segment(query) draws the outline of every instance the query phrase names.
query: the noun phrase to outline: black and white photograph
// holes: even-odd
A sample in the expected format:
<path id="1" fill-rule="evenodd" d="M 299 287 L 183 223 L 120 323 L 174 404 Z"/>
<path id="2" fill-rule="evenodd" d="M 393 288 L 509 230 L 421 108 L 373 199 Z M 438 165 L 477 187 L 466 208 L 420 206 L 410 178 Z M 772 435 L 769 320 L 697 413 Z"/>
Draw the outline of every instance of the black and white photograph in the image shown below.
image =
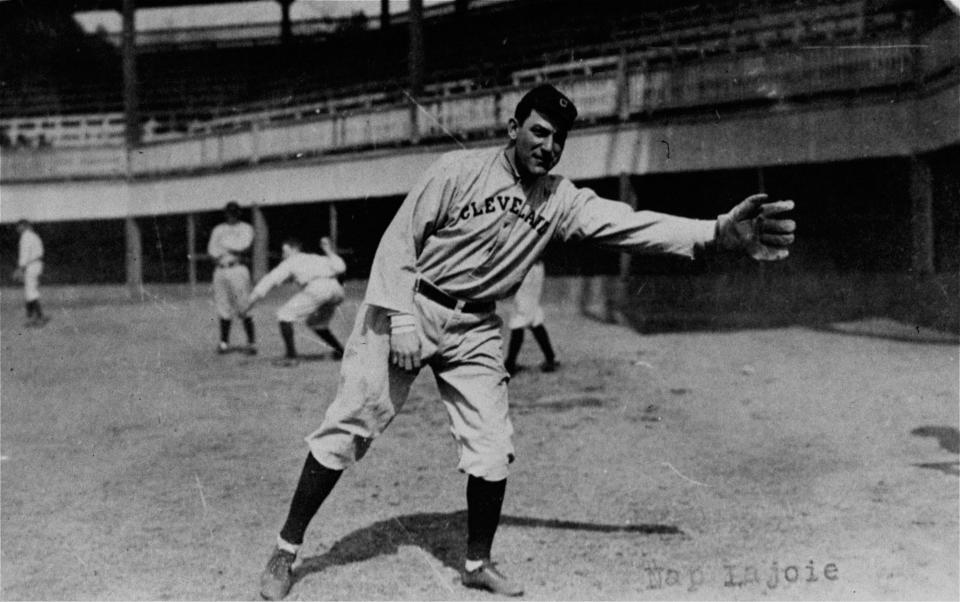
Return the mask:
<path id="1" fill-rule="evenodd" d="M 960 600 L 960 0 L 0 0 L 0 600 L 943 600 Z"/>

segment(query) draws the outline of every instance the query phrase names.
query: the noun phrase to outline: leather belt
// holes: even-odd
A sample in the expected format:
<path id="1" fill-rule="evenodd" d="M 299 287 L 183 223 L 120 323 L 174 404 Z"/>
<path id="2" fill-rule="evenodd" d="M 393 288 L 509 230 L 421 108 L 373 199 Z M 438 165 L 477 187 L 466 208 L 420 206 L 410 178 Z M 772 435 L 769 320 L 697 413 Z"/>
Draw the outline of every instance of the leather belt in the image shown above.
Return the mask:
<path id="1" fill-rule="evenodd" d="M 416 281 L 415 290 L 427 298 L 449 309 L 453 309 L 461 311 L 465 313 L 489 313 L 495 311 L 497 305 L 492 301 L 466 301 L 458 299 L 446 293 L 428 281 L 421 278 Z"/>
<path id="2" fill-rule="evenodd" d="M 219 263 L 217 267 L 222 268 L 228 268 L 233 267 L 237 265 L 239 265 L 239 261 L 233 260 L 235 261 L 228 261 L 223 263 Z"/>

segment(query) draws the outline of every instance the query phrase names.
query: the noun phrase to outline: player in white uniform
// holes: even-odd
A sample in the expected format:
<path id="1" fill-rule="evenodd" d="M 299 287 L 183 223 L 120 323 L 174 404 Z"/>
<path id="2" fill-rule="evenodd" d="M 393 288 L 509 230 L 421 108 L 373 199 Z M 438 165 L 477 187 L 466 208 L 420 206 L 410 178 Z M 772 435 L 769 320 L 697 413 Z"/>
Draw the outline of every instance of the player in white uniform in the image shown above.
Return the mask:
<path id="1" fill-rule="evenodd" d="M 297 353 L 294 341 L 293 323 L 302 320 L 325 342 L 333 348 L 337 358 L 342 358 L 344 349 L 342 345 L 329 328 L 329 322 L 336 309 L 345 298 L 344 291 L 338 279 L 346 270 L 346 264 L 335 251 L 329 238 L 323 237 L 320 243 L 325 256 L 303 252 L 301 242 L 295 239 L 288 239 L 282 244 L 283 261 L 259 281 L 250 295 L 244 311 L 249 311 L 250 307 L 268 294 L 271 289 L 289 280 L 294 281 L 302 288 L 277 310 L 276 314 L 285 347 L 285 358 L 277 364 L 288 367 L 297 365 Z"/>
<path id="2" fill-rule="evenodd" d="M 14 280 L 23 281 L 25 303 L 27 320 L 25 325 L 29 327 L 36 327 L 45 325 L 50 319 L 44 314 L 40 305 L 40 297 L 39 282 L 43 269 L 43 263 L 44 249 L 42 241 L 33 229 L 31 223 L 27 220 L 20 220 L 17 224 L 17 230 L 19 234 L 18 253 L 18 266 L 15 270 L 13 276 Z"/>
<path id="3" fill-rule="evenodd" d="M 293 582 L 291 568 L 309 522 L 345 470 L 364 455 L 401 408 L 422 364 L 431 365 L 459 450 L 459 469 L 467 474 L 467 535 L 465 563 L 461 578 L 463 585 L 510 595 L 520 595 L 524 589 L 494 568 L 490 561 L 492 543 L 499 521 L 509 465 L 515 458 L 507 402 L 508 375 L 502 361 L 501 321 L 495 312 L 495 301 L 511 296 L 551 240 L 582 240 L 637 253 L 668 254 L 691 258 L 709 248 L 743 251 L 759 260 L 784 259 L 793 240 L 794 222 L 770 216 L 792 208 L 792 202 L 765 203 L 766 195 L 753 195 L 716 220 L 687 219 L 650 211 L 635 211 L 627 204 L 603 199 L 561 177 L 547 174 L 557 163 L 577 112 L 571 101 L 550 85 L 542 85 L 525 94 L 509 123 L 507 148 L 451 152 L 440 158 L 411 190 L 383 236 L 374 259 L 365 297 L 346 347 L 338 391 L 319 428 L 306 438 L 310 450 L 277 542 L 261 576 L 261 595 L 269 600 L 286 596 Z"/>
<path id="4" fill-rule="evenodd" d="M 253 319 L 242 309 L 250 292 L 251 282 L 250 271 L 243 261 L 245 254 L 249 253 L 254 240 L 254 230 L 250 224 L 240 221 L 240 207 L 238 203 L 231 201 L 225 207 L 226 222 L 219 224 L 213 229 L 208 243 L 207 254 L 216 264 L 212 281 L 216 311 L 219 318 L 220 336 L 217 351 L 222 354 L 230 351 L 229 340 L 232 320 L 235 316 L 241 318 L 247 338 L 248 344 L 243 350 L 250 355 L 256 355 L 255 329 Z"/>
<path id="5" fill-rule="evenodd" d="M 530 329 L 544 356 L 544 361 L 541 366 L 542 372 L 554 372 L 558 365 L 550 339 L 544 324 L 544 313 L 541 303 L 545 274 L 544 263 L 539 261 L 531 267 L 513 298 L 512 310 L 508 326 L 510 333 L 507 356 L 505 360 L 505 368 L 512 376 L 518 369 L 517 358 L 523 343 L 525 328 Z"/>

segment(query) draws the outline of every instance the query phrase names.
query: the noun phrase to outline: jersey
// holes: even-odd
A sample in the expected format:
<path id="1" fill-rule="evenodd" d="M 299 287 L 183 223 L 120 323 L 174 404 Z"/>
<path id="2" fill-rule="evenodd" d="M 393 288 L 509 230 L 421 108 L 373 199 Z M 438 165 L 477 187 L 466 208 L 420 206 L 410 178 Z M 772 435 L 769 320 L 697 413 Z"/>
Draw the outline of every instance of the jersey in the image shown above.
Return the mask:
<path id="1" fill-rule="evenodd" d="M 253 297 L 262 298 L 273 288 L 289 280 L 293 280 L 302 287 L 317 279 L 330 279 L 335 280 L 338 276 L 346 271 L 346 266 L 342 259 L 338 256 L 329 257 L 311 253 L 298 252 L 291 255 L 279 264 L 258 282 L 253 291 Z"/>
<path id="2" fill-rule="evenodd" d="M 545 276 L 545 270 L 543 262 L 537 262 L 529 270 L 513 298 L 512 310 L 508 325 L 509 329 L 519 329 L 538 326 L 544 323 L 544 313 L 541 303 L 541 299 Z"/>
<path id="3" fill-rule="evenodd" d="M 392 317 L 399 312 L 413 316 L 422 360 L 434 373 L 459 451 L 459 470 L 493 482 L 506 478 L 515 455 L 508 409 L 507 374 L 502 358 L 502 322 L 495 311 L 467 312 L 441 305 L 414 290 L 418 278 L 423 278 L 460 300 L 495 301 L 511 296 L 551 240 L 588 240 L 615 248 L 691 257 L 714 239 L 715 222 L 683 218 L 647 211 L 634 211 L 628 204 L 603 199 L 559 176 L 545 176 L 524 183 L 513 164 L 511 148 L 454 152 L 441 156 L 409 193 L 382 238 L 374 259 L 363 306 L 359 309 L 342 363 L 339 389 L 320 427 L 306 438 L 312 453 L 323 466 L 341 470 L 358 460 L 402 408 L 417 373 L 390 365 Z"/>
<path id="4" fill-rule="evenodd" d="M 38 235 L 32 230 L 24 230 L 19 239 L 18 252 L 18 266 L 24 268 L 33 262 L 42 261 L 44 253 L 44 249 L 42 241 Z"/>
<path id="5" fill-rule="evenodd" d="M 44 247 L 41 239 L 33 230 L 27 229 L 20 234 L 18 249 L 18 267 L 23 270 L 23 278 L 25 301 L 37 301 L 40 297 L 39 283 L 43 268 Z"/>
<path id="6" fill-rule="evenodd" d="M 244 222 L 222 223 L 214 228 L 209 239 L 207 253 L 220 265 L 229 262 L 235 262 L 239 259 L 239 255 L 250 249 L 254 239 L 254 230 L 252 226 Z"/>
<path id="7" fill-rule="evenodd" d="M 396 312 L 414 314 L 414 283 L 421 276 L 451 295 L 465 300 L 494 301 L 510 297 L 551 240 L 588 240 L 600 245 L 640 253 L 669 254 L 691 258 L 715 238 L 715 220 L 698 220 L 649 211 L 636 211 L 626 203 L 601 198 L 592 190 L 578 187 L 562 176 L 546 175 L 525 184 L 513 163 L 508 148 L 448 152 L 433 165 L 406 198 L 381 240 L 371 271 L 365 302 Z"/>
<path id="8" fill-rule="evenodd" d="M 277 319 L 282 322 L 292 322 L 310 318 L 309 323 L 313 328 L 326 328 L 334 310 L 344 299 L 344 290 L 336 278 L 347 270 L 344 261 L 337 255 L 326 256 L 310 253 L 297 252 L 286 258 L 258 282 L 250 297 L 255 300 L 264 297 L 271 289 L 289 280 L 294 280 L 302 289 L 277 310 Z"/>

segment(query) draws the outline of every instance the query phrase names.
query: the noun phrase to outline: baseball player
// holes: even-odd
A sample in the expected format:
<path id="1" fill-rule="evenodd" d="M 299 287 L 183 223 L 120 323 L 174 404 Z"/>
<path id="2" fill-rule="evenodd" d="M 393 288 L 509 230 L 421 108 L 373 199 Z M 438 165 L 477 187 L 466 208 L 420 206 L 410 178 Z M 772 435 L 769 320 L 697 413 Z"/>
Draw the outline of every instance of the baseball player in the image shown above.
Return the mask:
<path id="1" fill-rule="evenodd" d="M 543 288 L 545 272 L 543 261 L 537 261 L 530 269 L 513 298 L 513 310 L 508 325 L 510 332 L 505 368 L 511 376 L 518 372 L 517 358 L 523 343 L 525 328 L 530 329 L 544 356 L 544 361 L 541 365 L 542 372 L 554 372 L 558 365 L 544 322 L 544 313 L 540 303 Z"/>
<path id="2" fill-rule="evenodd" d="M 302 288 L 282 306 L 278 310 L 276 314 L 285 347 L 285 357 L 276 364 L 286 367 L 297 366 L 298 360 L 294 339 L 293 322 L 303 320 L 325 342 L 334 349 L 335 357 L 342 359 L 344 348 L 329 328 L 329 322 L 336 309 L 346 296 L 338 278 L 346 269 L 345 263 L 335 251 L 329 238 L 323 237 L 320 243 L 325 256 L 303 252 L 301 242 L 293 238 L 286 239 L 282 245 L 283 261 L 259 281 L 249 296 L 244 311 L 248 311 L 258 301 L 267 295 L 271 289 L 289 280 L 294 281 Z"/>
<path id="3" fill-rule="evenodd" d="M 509 143 L 503 148 L 450 152 L 437 161 L 408 194 L 380 242 L 342 365 L 339 389 L 319 428 L 306 437 L 309 451 L 285 521 L 261 578 L 261 595 L 269 600 L 285 597 L 293 583 L 291 569 L 309 523 L 346 468 L 362 458 L 400 410 L 422 364 L 432 368 L 459 452 L 458 469 L 467 474 L 466 498 L 468 527 L 462 585 L 506 595 L 521 595 L 524 589 L 491 564 L 491 547 L 501 514 L 509 467 L 515 456 L 507 399 L 508 376 L 502 360 L 501 322 L 495 311 L 495 301 L 511 296 L 551 240 L 580 240 L 637 253 L 666 254 L 691 258 L 708 249 L 740 250 L 761 261 L 786 258 L 796 224 L 776 215 L 793 207 L 792 201 L 766 203 L 767 195 L 753 195 L 716 220 L 693 220 L 650 211 L 633 211 L 629 205 L 600 198 L 595 192 L 548 173 L 558 162 L 577 112 L 572 102 L 552 86 L 541 85 L 525 94 L 508 124 Z"/>
<path id="4" fill-rule="evenodd" d="M 19 234 L 18 255 L 18 266 L 14 271 L 12 279 L 23 282 L 27 321 L 24 326 L 31 327 L 39 327 L 45 325 L 50 319 L 43 313 L 40 303 L 39 279 L 43 271 L 43 261 L 44 249 L 42 241 L 33 229 L 32 225 L 27 219 L 20 219 L 17 224 L 17 230 Z"/>
<path id="5" fill-rule="evenodd" d="M 256 355 L 255 329 L 253 320 L 242 308 L 250 292 L 251 280 L 249 269 L 242 261 L 245 254 L 249 252 L 254 240 L 254 230 L 250 224 L 240 221 L 241 208 L 237 202 L 231 201 L 225 205 L 225 222 L 218 225 L 213 229 L 208 243 L 207 254 L 216 264 L 213 276 L 213 287 L 215 307 L 219 318 L 220 336 L 217 352 L 221 354 L 230 352 L 229 339 L 233 316 L 241 317 L 248 343 L 244 351 L 249 355 Z"/>

